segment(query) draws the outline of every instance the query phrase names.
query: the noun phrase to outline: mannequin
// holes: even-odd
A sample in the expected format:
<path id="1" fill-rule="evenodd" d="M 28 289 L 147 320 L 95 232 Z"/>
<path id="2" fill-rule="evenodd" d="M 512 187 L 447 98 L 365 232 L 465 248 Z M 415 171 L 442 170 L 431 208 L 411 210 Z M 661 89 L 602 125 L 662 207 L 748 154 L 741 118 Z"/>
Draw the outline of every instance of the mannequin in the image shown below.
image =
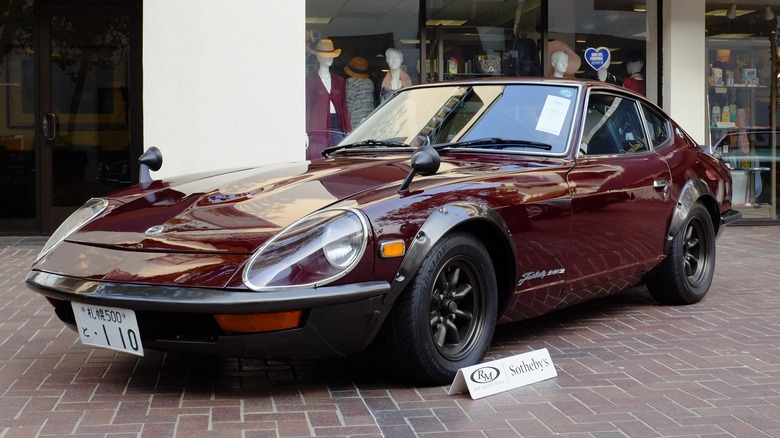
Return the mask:
<path id="1" fill-rule="evenodd" d="M 573 77 L 575 73 L 579 70 L 581 63 L 581 58 L 567 45 L 561 41 L 557 40 L 548 41 L 547 48 L 549 56 L 545 73 L 546 77 Z"/>
<path id="2" fill-rule="evenodd" d="M 306 126 L 309 142 L 306 155 L 307 159 L 319 158 L 323 150 L 340 142 L 346 132 L 351 131 L 351 126 L 346 105 L 345 80 L 341 76 L 331 75 L 330 68 L 335 58 L 340 55 L 342 49 L 334 49 L 332 41 L 328 39 L 322 39 L 312 51 L 316 56 L 318 63 L 317 73 L 306 78 Z"/>
<path id="3" fill-rule="evenodd" d="M 349 76 L 346 80 L 346 103 L 350 120 L 350 123 L 353 128 L 357 127 L 364 118 L 373 110 L 375 105 L 374 96 L 375 89 L 373 81 L 369 79 L 368 68 L 368 61 L 362 57 L 353 57 L 348 66 L 344 67 L 345 73 Z"/>
<path id="4" fill-rule="evenodd" d="M 563 51 L 557 51 L 551 54 L 551 64 L 553 67 L 553 77 L 563 78 L 568 67 L 568 55 Z"/>
<path id="5" fill-rule="evenodd" d="M 628 75 L 624 80 L 624 86 L 642 95 L 646 95 L 646 85 L 645 78 L 641 71 L 644 66 L 643 56 L 636 51 L 632 51 L 627 55 L 626 64 L 626 68 Z"/>
<path id="6" fill-rule="evenodd" d="M 596 75 L 598 80 L 602 82 L 606 82 L 619 85 L 623 85 L 623 80 L 617 77 L 613 74 L 608 71 L 611 61 L 607 60 L 600 69 L 596 71 Z"/>
<path id="7" fill-rule="evenodd" d="M 389 70 L 382 82 L 379 95 L 381 103 L 391 97 L 393 92 L 401 88 L 412 85 L 411 79 L 407 73 L 400 69 L 403 61 L 403 55 L 401 51 L 393 48 L 386 49 L 385 55 Z"/>

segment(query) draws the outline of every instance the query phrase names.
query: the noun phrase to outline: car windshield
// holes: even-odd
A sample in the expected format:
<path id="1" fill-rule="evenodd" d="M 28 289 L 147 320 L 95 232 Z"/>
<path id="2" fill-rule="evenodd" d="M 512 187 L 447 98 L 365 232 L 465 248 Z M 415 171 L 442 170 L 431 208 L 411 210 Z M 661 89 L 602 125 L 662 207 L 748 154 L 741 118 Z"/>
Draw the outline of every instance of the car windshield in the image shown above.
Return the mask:
<path id="1" fill-rule="evenodd" d="M 570 136 L 578 89 L 572 86 L 528 84 L 485 84 L 481 85 L 466 85 L 438 86 L 403 90 L 379 108 L 342 141 L 341 146 L 357 146 L 384 144 L 390 146 L 407 145 L 413 147 L 425 144 L 434 145 L 452 145 L 451 151 L 462 145 L 468 145 L 470 150 L 476 148 L 495 149 L 495 144 L 501 144 L 501 149 L 519 150 L 540 153 L 561 153 L 565 151 Z"/>

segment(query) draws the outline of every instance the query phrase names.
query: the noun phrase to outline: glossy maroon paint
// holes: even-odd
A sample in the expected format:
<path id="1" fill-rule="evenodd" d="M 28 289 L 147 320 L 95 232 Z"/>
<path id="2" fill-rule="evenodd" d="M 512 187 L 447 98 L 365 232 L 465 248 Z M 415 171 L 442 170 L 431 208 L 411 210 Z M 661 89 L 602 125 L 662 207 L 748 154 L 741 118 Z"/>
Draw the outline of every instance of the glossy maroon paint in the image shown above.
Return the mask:
<path id="1" fill-rule="evenodd" d="M 577 156 L 583 122 L 577 120 L 566 156 L 497 151 L 440 151 L 441 164 L 434 176 L 415 176 L 407 192 L 398 189 L 411 170 L 411 150 L 353 150 L 327 159 L 197 175 L 125 190 L 109 198 L 109 213 L 79 230 L 37 264 L 33 269 L 101 282 L 239 290 L 246 290 L 240 275 L 245 263 L 265 241 L 306 215 L 333 206 L 359 209 L 369 219 L 369 243 L 364 257 L 351 272 L 328 286 L 348 285 L 376 281 L 393 284 L 404 258 L 381 258 L 376 251 L 382 243 L 401 239 L 409 249 L 426 221 L 443 207 L 456 202 L 477 205 L 498 215 L 496 224 L 480 216 L 464 226 L 483 239 L 488 250 L 507 248 L 505 266 L 496 266 L 501 323 L 528 318 L 594 297 L 607 295 L 632 286 L 665 259 L 664 247 L 678 200 L 689 180 L 701 180 L 710 188 L 713 208 L 725 212 L 731 208 L 729 173 L 720 162 L 707 155 L 670 120 L 674 138 L 654 152 L 605 156 Z M 396 299 L 390 292 L 381 300 L 375 296 L 367 306 L 373 315 L 355 315 L 375 332 Z M 590 91 L 598 90 L 652 104 L 624 90 L 599 83 L 576 83 L 580 90 L 576 103 L 582 109 Z M 492 226 L 500 228 L 510 241 L 490 241 L 482 231 Z M 157 234 L 149 230 L 162 225 L 165 231 Z"/>

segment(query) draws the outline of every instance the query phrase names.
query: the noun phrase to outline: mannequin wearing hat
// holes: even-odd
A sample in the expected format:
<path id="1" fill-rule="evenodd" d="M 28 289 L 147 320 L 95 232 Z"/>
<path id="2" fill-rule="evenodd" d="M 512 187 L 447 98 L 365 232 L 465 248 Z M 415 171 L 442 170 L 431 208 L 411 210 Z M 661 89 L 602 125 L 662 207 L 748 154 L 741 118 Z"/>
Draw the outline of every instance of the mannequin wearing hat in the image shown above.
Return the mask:
<path id="1" fill-rule="evenodd" d="M 340 55 L 342 49 L 335 49 L 331 40 L 323 38 L 312 51 L 316 56 L 319 64 L 317 73 L 306 78 L 306 127 L 309 138 L 309 144 L 307 150 L 307 159 L 320 158 L 323 150 L 340 142 L 345 133 L 351 132 L 351 126 L 346 105 L 345 79 L 340 76 L 330 74 L 330 68 L 335 58 Z"/>
<path id="2" fill-rule="evenodd" d="M 581 63 L 581 59 L 568 45 L 558 40 L 553 40 L 548 42 L 549 63 L 547 63 L 546 74 L 547 77 L 571 77 L 579 70 Z"/>
<path id="3" fill-rule="evenodd" d="M 344 69 L 345 73 L 349 76 L 346 80 L 346 104 L 352 128 L 357 127 L 360 123 L 375 107 L 374 94 L 374 82 L 369 78 L 368 69 L 368 62 L 365 58 L 357 56 L 352 58 L 349 64 Z"/>
<path id="4" fill-rule="evenodd" d="M 568 62 L 569 56 L 563 51 L 556 51 L 551 54 L 551 63 L 553 67 L 553 77 L 563 78 L 568 67 Z"/>
<path id="5" fill-rule="evenodd" d="M 386 49 L 385 55 L 389 70 L 382 82 L 379 95 L 381 103 L 391 97 L 393 92 L 401 88 L 412 85 L 411 79 L 409 75 L 401 69 L 403 59 L 403 55 L 401 51 L 393 48 Z"/>

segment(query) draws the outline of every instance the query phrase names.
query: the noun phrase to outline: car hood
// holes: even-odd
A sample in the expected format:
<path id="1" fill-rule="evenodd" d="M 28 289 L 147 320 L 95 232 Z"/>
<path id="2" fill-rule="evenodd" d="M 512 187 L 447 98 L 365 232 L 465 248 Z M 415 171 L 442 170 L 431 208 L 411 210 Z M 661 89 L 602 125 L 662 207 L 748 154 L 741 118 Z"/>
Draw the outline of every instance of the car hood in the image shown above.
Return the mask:
<path id="1" fill-rule="evenodd" d="M 67 238 L 69 242 L 108 247 L 147 251 L 227 252 L 239 254 L 251 253 L 270 237 L 286 226 L 308 214 L 337 203 L 358 197 L 360 193 L 370 190 L 375 194 L 384 189 L 394 191 L 410 170 L 409 154 L 388 157 L 364 158 L 346 158 L 273 165 L 184 178 L 167 182 L 155 181 L 145 190 L 139 186 L 108 198 L 110 202 L 109 212 Z M 345 206 L 357 206 L 357 201 L 349 201 Z M 476 166 L 460 163 L 459 167 Z"/>

